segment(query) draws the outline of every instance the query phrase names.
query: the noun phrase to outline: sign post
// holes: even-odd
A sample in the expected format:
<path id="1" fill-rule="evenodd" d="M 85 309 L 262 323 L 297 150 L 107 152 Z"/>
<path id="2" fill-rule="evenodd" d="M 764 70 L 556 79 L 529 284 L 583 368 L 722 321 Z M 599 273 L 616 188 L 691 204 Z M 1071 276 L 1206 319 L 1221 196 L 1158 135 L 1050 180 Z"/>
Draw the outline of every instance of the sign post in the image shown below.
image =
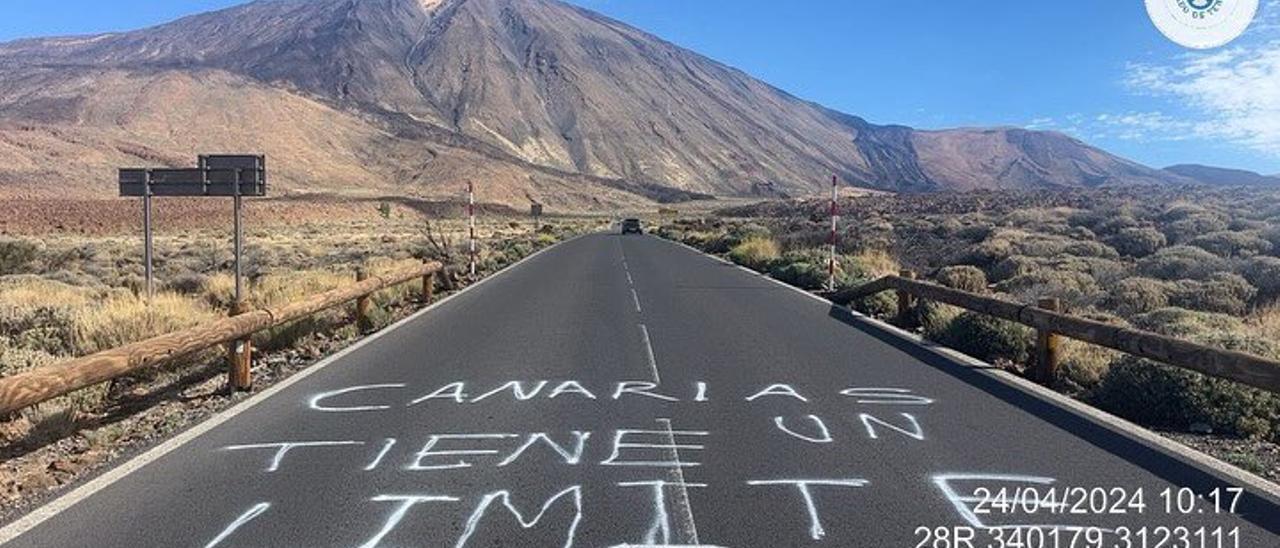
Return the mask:
<path id="1" fill-rule="evenodd" d="M 534 220 L 534 228 L 535 232 L 539 231 L 542 227 L 540 219 L 542 217 L 544 210 L 543 204 L 537 203 L 533 203 L 531 206 L 531 215 Z"/>
<path id="2" fill-rule="evenodd" d="M 470 279 L 474 281 L 476 277 L 477 268 L 476 261 L 475 204 L 474 183 L 469 180 L 468 185 L 469 249 L 469 267 Z"/>
<path id="3" fill-rule="evenodd" d="M 145 175 L 143 202 L 144 246 L 144 258 L 145 286 L 148 306 L 152 302 L 154 295 L 153 250 L 152 209 L 152 194 L 150 184 L 150 173 Z"/>
<path id="4" fill-rule="evenodd" d="M 838 180 L 836 176 L 832 177 L 830 210 L 831 218 L 830 249 L 829 270 L 828 291 L 833 293 L 836 289 L 836 278 L 835 280 L 838 246 L 838 224 L 839 220 L 838 203 Z"/>
<path id="5" fill-rule="evenodd" d="M 154 295 L 152 206 L 152 198 L 156 196 L 187 197 L 233 197 L 234 219 L 234 248 L 235 300 L 231 312 L 232 317 L 248 311 L 244 298 L 243 279 L 243 197 L 266 196 L 266 178 L 265 155 L 200 155 L 195 169 L 166 169 L 128 168 L 119 170 L 120 196 L 143 198 L 144 254 L 147 299 L 150 303 Z M 250 366 L 251 349 L 249 339 L 232 342 L 230 350 L 230 366 L 229 383 L 232 390 L 246 390 L 251 387 Z"/>

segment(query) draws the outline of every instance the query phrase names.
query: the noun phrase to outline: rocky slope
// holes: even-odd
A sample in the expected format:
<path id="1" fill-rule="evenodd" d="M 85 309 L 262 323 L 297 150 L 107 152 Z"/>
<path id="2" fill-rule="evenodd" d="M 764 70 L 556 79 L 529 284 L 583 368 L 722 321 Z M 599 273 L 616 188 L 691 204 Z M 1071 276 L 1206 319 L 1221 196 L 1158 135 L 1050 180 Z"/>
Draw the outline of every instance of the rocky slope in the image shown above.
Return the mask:
<path id="1" fill-rule="evenodd" d="M 152 162 L 179 163 L 198 150 L 262 150 L 277 158 L 285 190 L 379 189 L 434 195 L 452 192 L 460 179 L 475 178 L 493 200 L 516 204 L 532 201 L 587 206 L 689 198 L 690 194 L 747 195 L 764 185 L 792 195 L 822 191 L 833 172 L 856 186 L 901 191 L 1151 183 L 1182 179 L 1108 154 L 1060 134 L 1006 128 L 929 131 L 877 125 L 799 99 L 732 68 L 595 13 L 553 0 L 278 0 L 252 3 L 134 32 L 82 37 L 37 39 L 0 44 L 0 185 L 36 193 L 50 187 L 108 189 L 112 166 Z"/>
<path id="2" fill-rule="evenodd" d="M 1164 170 L 1193 180 L 1198 183 L 1211 186 L 1280 186 L 1280 175 L 1274 176 L 1265 176 L 1251 171 L 1190 164 L 1169 166 Z"/>

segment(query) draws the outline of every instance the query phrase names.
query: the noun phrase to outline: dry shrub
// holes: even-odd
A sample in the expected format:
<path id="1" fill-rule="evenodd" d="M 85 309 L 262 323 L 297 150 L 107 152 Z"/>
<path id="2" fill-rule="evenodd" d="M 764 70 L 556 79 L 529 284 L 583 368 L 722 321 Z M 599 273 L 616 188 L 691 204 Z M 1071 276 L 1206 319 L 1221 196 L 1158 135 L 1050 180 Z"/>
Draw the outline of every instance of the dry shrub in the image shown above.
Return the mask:
<path id="1" fill-rule="evenodd" d="M 1010 256 L 1000 261 L 989 269 L 990 276 L 989 277 L 991 281 L 999 282 L 1020 276 L 1030 274 L 1039 269 L 1039 264 L 1037 260 L 1031 257 L 1017 256 Z"/>
<path id="2" fill-rule="evenodd" d="M 1119 314 L 1126 317 L 1149 312 L 1166 307 L 1170 304 L 1170 295 L 1175 289 L 1174 284 L 1156 279 L 1140 277 L 1136 277 L 1118 281 L 1109 291 L 1104 305 Z"/>
<path id="3" fill-rule="evenodd" d="M 1242 273 L 1246 280 L 1258 289 L 1257 301 L 1266 305 L 1280 299 L 1280 259 L 1269 257 L 1254 257 L 1242 268 Z"/>
<path id="4" fill-rule="evenodd" d="M 969 247 L 958 262 L 962 264 L 967 264 L 983 268 L 988 268 L 1009 257 L 1016 254 L 1014 245 L 1010 240 L 999 237 L 999 232 L 979 244 Z"/>
<path id="5" fill-rule="evenodd" d="M 1203 280 L 1215 273 L 1227 270 L 1228 266 L 1224 259 L 1197 247 L 1185 246 L 1175 246 L 1162 249 L 1142 261 L 1139 265 L 1139 271 L 1146 276 L 1171 281 L 1187 279 Z"/>
<path id="6" fill-rule="evenodd" d="M 1108 373 L 1088 397 L 1095 405 L 1145 425 L 1181 429 L 1207 427 L 1217 432 L 1249 438 L 1280 440 L 1280 397 L 1235 383 L 1129 356 L 1123 356 L 1113 362 Z M 1271 358 L 1280 357 L 1276 336 L 1280 331 L 1280 314 L 1270 309 L 1261 310 L 1246 323 L 1238 318 L 1226 315 L 1167 308 L 1135 317 L 1134 324 L 1139 328 L 1219 348 L 1243 351 Z"/>
<path id="7" fill-rule="evenodd" d="M 1153 228 L 1135 228 L 1125 228 L 1108 240 L 1109 244 L 1118 251 L 1121 255 L 1140 258 L 1153 254 L 1167 245 L 1167 239 L 1164 234 Z"/>
<path id="8" fill-rule="evenodd" d="M 825 286 L 829 279 L 829 253 L 818 249 L 810 249 L 798 251 L 792 251 L 771 262 L 769 273 L 774 278 L 794 286 L 810 290 L 816 290 Z M 837 272 L 837 284 L 844 288 L 857 281 L 845 275 L 847 265 L 841 260 Z"/>
<path id="9" fill-rule="evenodd" d="M 922 301 L 917 308 L 918 321 L 922 328 L 923 337 L 931 340 L 940 341 L 944 333 L 955 319 L 966 311 L 961 308 L 931 301 Z"/>
<path id="10" fill-rule="evenodd" d="M 1099 346 L 1067 338 L 1062 338 L 1059 347 L 1060 368 L 1058 381 L 1061 388 L 1074 393 L 1090 390 L 1099 384 L 1109 371 L 1110 365 L 1123 354 Z"/>
<path id="11" fill-rule="evenodd" d="M 1136 316 L 1131 320 L 1135 328 L 1164 334 L 1175 338 L 1188 339 L 1210 333 L 1222 334 L 1220 333 L 1243 332 L 1245 325 L 1241 319 L 1223 314 L 1196 311 L 1173 307 L 1169 307 Z"/>
<path id="12" fill-rule="evenodd" d="M 1258 291 L 1239 275 L 1224 272 L 1213 274 L 1207 281 L 1184 280 L 1177 282 L 1169 300 L 1172 304 L 1179 307 L 1208 312 L 1215 312 L 1236 315 L 1244 314 L 1250 302 Z"/>
<path id="13" fill-rule="evenodd" d="M 741 242 L 730 250 L 729 257 L 733 262 L 746 267 L 758 270 L 766 270 L 775 261 L 781 257 L 781 249 L 777 242 L 768 237 L 754 236 Z"/>
<path id="14" fill-rule="evenodd" d="M 21 272 L 36 259 L 40 247 L 33 242 L 22 239 L 4 237 L 0 237 L 0 275 L 8 275 Z"/>
<path id="15" fill-rule="evenodd" d="M 1265 340 L 1280 341 L 1280 305 L 1274 304 L 1256 309 L 1253 312 L 1245 321 L 1247 332 Z"/>
<path id="16" fill-rule="evenodd" d="M 1029 360 L 1033 343 L 1032 339 L 1033 331 L 1024 326 L 975 312 L 963 312 L 954 318 L 946 327 L 935 334 L 937 342 L 984 361 L 991 362 L 1005 360 L 1018 364 L 1024 364 Z"/>
<path id="17" fill-rule="evenodd" d="M 971 266 L 964 265 L 958 266 L 946 267 L 940 270 L 936 276 L 938 283 L 951 288 L 974 293 L 986 293 L 989 284 L 985 273 L 981 269 Z"/>
<path id="18" fill-rule="evenodd" d="M 1101 383 L 1089 394 L 1088 399 L 1099 407 L 1139 423 L 1151 426 L 1186 430 L 1207 428 L 1212 431 L 1252 439 L 1280 441 L 1280 396 L 1232 382 L 1126 355 L 1114 362 Z M 1274 341 L 1230 333 L 1207 330 L 1190 337 L 1193 341 L 1230 350 L 1237 350 L 1273 358 L 1280 357 L 1280 350 Z"/>
<path id="19" fill-rule="evenodd" d="M 1272 249 L 1273 253 L 1280 251 L 1280 224 L 1273 220 L 1272 226 L 1265 228 L 1260 231 L 1259 236 L 1272 244 Z"/>
<path id="20" fill-rule="evenodd" d="M 54 364 L 60 359 L 55 355 L 39 350 L 15 346 L 11 346 L 9 339 L 0 339 L 0 375 L 6 376 L 18 373 L 41 366 Z"/>
<path id="21" fill-rule="evenodd" d="M 207 282 L 207 277 L 201 274 L 195 273 L 185 273 L 172 278 L 165 283 L 165 289 L 172 292 L 187 295 L 197 295 L 202 294 Z"/>
<path id="22" fill-rule="evenodd" d="M 1101 294 L 1102 290 L 1094 278 L 1086 273 L 1067 270 L 1039 270 L 1032 273 L 1012 278 L 995 285 L 998 291 L 1012 295 L 1016 300 L 1030 302 L 1047 297 L 1058 298 L 1076 308 L 1082 308 L 1096 300 Z"/>
<path id="23" fill-rule="evenodd" d="M 1226 258 L 1241 257 L 1249 257 L 1266 253 L 1272 249 L 1272 244 L 1255 233 L 1221 231 L 1195 237 L 1189 241 L 1188 245 L 1201 248 L 1218 256 Z"/>
<path id="24" fill-rule="evenodd" d="M 887 276 L 900 274 L 901 265 L 896 258 L 886 251 L 878 249 L 866 250 L 854 255 L 844 257 L 840 262 L 840 266 L 851 276 L 867 279 L 877 279 Z"/>
<path id="25" fill-rule="evenodd" d="M 1170 242 L 1174 244 L 1183 244 L 1203 235 L 1227 230 L 1228 224 L 1221 217 L 1214 215 L 1196 215 L 1168 223 L 1162 227 L 1164 233 Z"/>

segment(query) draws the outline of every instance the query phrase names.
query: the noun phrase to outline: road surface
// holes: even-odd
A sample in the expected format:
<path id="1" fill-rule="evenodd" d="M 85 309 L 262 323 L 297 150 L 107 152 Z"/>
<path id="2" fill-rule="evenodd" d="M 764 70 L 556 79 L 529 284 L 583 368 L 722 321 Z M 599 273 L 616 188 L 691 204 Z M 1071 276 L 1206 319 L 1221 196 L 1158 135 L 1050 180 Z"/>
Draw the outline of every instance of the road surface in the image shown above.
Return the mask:
<path id="1" fill-rule="evenodd" d="M 1191 541 L 1163 546 L 1280 546 L 1280 516 L 1275 501 L 1211 472 L 1040 399 L 982 372 L 947 360 L 813 298 L 657 238 L 599 234 L 554 247 L 344 355 L 54 514 L 8 543 L 15 548 L 90 546 L 719 546 L 1153 546 L 1167 536 Z"/>

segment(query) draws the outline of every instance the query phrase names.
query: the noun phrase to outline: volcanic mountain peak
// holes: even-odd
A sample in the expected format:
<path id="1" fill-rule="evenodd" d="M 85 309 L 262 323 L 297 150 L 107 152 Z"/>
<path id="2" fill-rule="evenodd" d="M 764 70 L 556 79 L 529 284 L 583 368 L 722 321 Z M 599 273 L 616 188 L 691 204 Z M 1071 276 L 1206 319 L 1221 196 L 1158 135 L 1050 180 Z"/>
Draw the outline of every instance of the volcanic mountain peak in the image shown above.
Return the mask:
<path id="1" fill-rule="evenodd" d="M 666 187 L 725 195 L 748 194 L 763 184 L 794 195 L 820 191 L 833 173 L 853 185 L 888 190 L 926 191 L 943 189 L 1073 186 L 1166 181 L 1179 177 L 1121 159 L 1062 135 L 1007 128 L 917 131 L 901 126 L 880 126 L 799 99 L 737 70 L 595 13 L 553 0 L 276 0 L 251 3 L 132 32 L 76 38 L 37 39 L 0 44 L 0 121 L 30 121 L 33 111 L 46 117 L 62 104 L 59 123 L 114 132 L 123 129 L 90 116 L 91 105 L 107 100 L 90 86 L 71 86 L 104 77 L 104 69 L 140 82 L 178 72 L 199 79 L 216 72 L 235 86 L 281 90 L 357 119 L 390 138 L 446 146 L 557 177 L 583 176 L 621 188 L 654 190 Z M 411 178 L 389 184 L 413 184 L 426 163 L 373 168 L 373 172 Z M 187 97 L 170 97 L 147 114 L 160 120 Z M 532 187 L 511 194 L 539 195 Z M 371 164 L 387 160 L 372 152 Z"/>

